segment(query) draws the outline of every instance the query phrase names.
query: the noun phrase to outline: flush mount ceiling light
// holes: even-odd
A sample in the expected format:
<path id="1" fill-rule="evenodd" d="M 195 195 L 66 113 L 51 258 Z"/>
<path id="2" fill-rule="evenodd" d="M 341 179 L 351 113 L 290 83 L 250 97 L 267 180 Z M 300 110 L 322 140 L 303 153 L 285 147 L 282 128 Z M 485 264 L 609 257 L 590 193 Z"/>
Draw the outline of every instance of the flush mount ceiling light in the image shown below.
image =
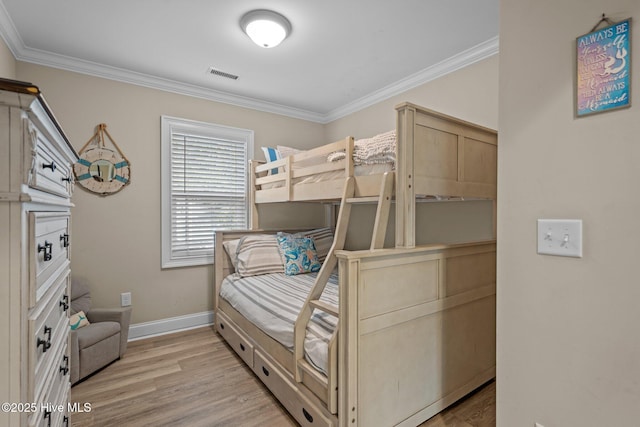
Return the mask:
<path id="1" fill-rule="evenodd" d="M 282 42 L 291 32 L 291 24 L 285 17 L 275 12 L 268 10 L 254 10 L 245 14 L 240 21 L 240 25 L 243 30 L 258 46 L 266 48 L 271 48 L 276 46 Z"/>

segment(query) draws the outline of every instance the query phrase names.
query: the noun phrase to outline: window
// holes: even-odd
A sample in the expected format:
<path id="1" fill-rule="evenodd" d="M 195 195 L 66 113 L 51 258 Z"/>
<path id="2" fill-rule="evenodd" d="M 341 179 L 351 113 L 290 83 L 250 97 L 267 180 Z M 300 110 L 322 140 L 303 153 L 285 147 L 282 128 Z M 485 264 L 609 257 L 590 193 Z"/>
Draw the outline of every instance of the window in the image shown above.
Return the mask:
<path id="1" fill-rule="evenodd" d="M 161 120 L 161 176 L 162 268 L 207 264 L 213 262 L 214 234 L 216 230 L 248 228 L 247 164 L 253 153 L 253 131 L 163 116 Z"/>

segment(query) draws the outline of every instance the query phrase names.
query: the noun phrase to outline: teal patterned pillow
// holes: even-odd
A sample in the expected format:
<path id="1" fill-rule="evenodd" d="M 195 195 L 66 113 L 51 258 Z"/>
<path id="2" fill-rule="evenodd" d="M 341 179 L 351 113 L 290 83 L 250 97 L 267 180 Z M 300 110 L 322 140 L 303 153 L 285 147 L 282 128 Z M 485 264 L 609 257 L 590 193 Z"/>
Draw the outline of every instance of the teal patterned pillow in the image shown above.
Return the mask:
<path id="1" fill-rule="evenodd" d="M 279 234 L 277 238 L 281 253 L 283 257 L 284 267 L 286 275 L 294 275 L 319 271 L 321 267 L 317 254 L 313 239 L 306 237 L 301 237 L 285 234 Z"/>

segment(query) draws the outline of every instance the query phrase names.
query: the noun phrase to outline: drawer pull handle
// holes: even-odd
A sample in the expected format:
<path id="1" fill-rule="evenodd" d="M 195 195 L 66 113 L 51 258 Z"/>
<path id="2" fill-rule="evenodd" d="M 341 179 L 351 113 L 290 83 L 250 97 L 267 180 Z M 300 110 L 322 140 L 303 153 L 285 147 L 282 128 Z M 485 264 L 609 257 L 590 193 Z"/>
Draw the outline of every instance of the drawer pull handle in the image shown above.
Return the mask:
<path id="1" fill-rule="evenodd" d="M 51 418 L 52 412 L 47 410 L 45 410 L 44 419 L 47 419 L 47 426 L 50 427 L 51 425 Z"/>
<path id="2" fill-rule="evenodd" d="M 304 408 L 303 407 L 302 412 L 304 416 L 307 420 L 309 423 L 313 423 L 313 418 L 311 414 Z"/>
<path id="3" fill-rule="evenodd" d="M 51 346 L 51 334 L 52 330 L 51 327 L 45 326 L 44 329 L 44 333 L 48 336 L 47 340 L 44 340 L 40 338 L 37 339 L 37 346 L 38 348 L 41 344 L 43 347 L 42 352 L 45 353 Z"/>
<path id="4" fill-rule="evenodd" d="M 44 245 L 38 244 L 38 252 L 44 252 L 44 256 L 43 260 L 46 261 L 50 261 L 52 258 L 52 250 L 53 244 L 50 242 L 46 241 L 45 240 Z"/>
<path id="5" fill-rule="evenodd" d="M 220 323 L 220 327 L 223 331 L 225 328 L 225 327 L 223 323 Z"/>
<path id="6" fill-rule="evenodd" d="M 63 376 L 65 376 L 68 374 L 69 370 L 69 357 L 65 355 L 64 357 L 63 355 L 63 360 L 64 366 L 62 365 L 60 366 L 59 371 L 63 373 Z"/>
<path id="7" fill-rule="evenodd" d="M 265 376 L 269 376 L 270 374 L 269 370 L 263 366 L 262 365 L 262 370 Z"/>
<path id="8" fill-rule="evenodd" d="M 240 344 L 240 348 L 243 352 L 245 351 L 245 347 L 241 342 Z"/>
<path id="9" fill-rule="evenodd" d="M 63 247 L 65 248 L 69 247 L 69 234 L 67 233 L 62 234 L 64 235 L 60 235 L 60 241 L 63 242 Z"/>
<path id="10" fill-rule="evenodd" d="M 50 168 L 53 173 L 56 169 L 58 167 L 54 164 L 56 163 L 52 161 L 50 164 L 42 164 L 42 169 Z"/>
<path id="11" fill-rule="evenodd" d="M 44 353 L 49 349 L 51 345 L 50 342 L 44 340 L 40 338 L 38 338 L 37 341 L 37 346 L 38 346 L 42 345 L 43 347 L 42 352 Z"/>
<path id="12" fill-rule="evenodd" d="M 68 183 L 72 182 L 71 181 L 71 177 L 65 177 L 60 180 L 67 182 Z"/>
<path id="13" fill-rule="evenodd" d="M 63 419 L 63 423 L 65 427 L 69 427 L 69 418 L 68 416 L 64 416 Z"/>
<path id="14" fill-rule="evenodd" d="M 65 312 L 67 311 L 69 307 L 68 302 L 68 295 L 63 295 L 63 297 L 61 301 L 59 302 L 59 306 L 63 307 L 63 311 Z"/>

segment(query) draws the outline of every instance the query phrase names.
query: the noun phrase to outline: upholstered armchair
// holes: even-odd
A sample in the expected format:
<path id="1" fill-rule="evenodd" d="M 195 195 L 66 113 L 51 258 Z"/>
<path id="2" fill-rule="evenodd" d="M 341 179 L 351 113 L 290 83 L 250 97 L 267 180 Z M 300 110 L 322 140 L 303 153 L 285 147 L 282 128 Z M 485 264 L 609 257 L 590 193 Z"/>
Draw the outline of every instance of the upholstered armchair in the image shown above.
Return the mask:
<path id="1" fill-rule="evenodd" d="M 71 315 L 84 311 L 89 324 L 71 331 L 71 346 L 70 355 L 71 383 L 73 384 L 118 359 L 126 352 L 131 314 L 131 307 L 104 309 L 91 308 L 91 298 L 88 286 L 85 281 L 72 277 L 71 290 Z"/>

